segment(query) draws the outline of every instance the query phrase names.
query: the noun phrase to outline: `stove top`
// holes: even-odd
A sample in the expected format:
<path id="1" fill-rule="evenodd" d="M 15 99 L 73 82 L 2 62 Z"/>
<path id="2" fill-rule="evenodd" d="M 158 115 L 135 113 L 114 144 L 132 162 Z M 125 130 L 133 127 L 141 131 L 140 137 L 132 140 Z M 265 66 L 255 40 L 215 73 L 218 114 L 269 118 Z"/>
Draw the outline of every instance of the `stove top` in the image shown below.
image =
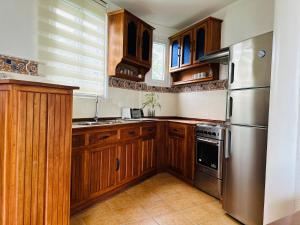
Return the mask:
<path id="1" fill-rule="evenodd" d="M 199 123 L 200 124 L 197 124 L 196 133 L 197 139 L 198 137 L 202 137 L 209 138 L 219 140 L 224 140 L 225 132 L 225 127 L 220 124 L 210 123 Z"/>

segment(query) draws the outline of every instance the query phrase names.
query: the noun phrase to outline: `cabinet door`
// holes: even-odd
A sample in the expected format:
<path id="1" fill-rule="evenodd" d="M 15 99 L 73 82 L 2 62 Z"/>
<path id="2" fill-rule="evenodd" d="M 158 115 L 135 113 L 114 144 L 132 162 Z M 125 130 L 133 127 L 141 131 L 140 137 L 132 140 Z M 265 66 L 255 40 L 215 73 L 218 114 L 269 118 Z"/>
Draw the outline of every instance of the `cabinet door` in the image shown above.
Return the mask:
<path id="1" fill-rule="evenodd" d="M 184 149 L 185 147 L 184 138 L 176 136 L 170 135 L 168 139 L 168 163 L 170 168 L 176 172 L 180 174 L 182 174 L 184 169 Z"/>
<path id="2" fill-rule="evenodd" d="M 90 178 L 89 183 L 89 197 L 95 197 L 102 193 L 107 189 L 115 185 L 116 179 L 115 177 L 116 173 L 116 164 L 117 156 L 116 158 L 117 150 L 117 145 L 101 147 L 90 150 L 88 162 L 88 173 Z"/>
<path id="3" fill-rule="evenodd" d="M 188 66 L 192 64 L 192 49 L 193 35 L 193 31 L 191 30 L 183 34 L 182 33 L 181 42 L 182 49 L 181 47 L 180 67 Z"/>
<path id="4" fill-rule="evenodd" d="M 150 138 L 152 137 L 148 138 L 143 138 L 141 141 L 141 171 L 142 173 L 146 173 L 156 169 L 156 150 L 155 139 L 154 137 Z"/>
<path id="5" fill-rule="evenodd" d="M 141 47 L 140 56 L 140 60 L 145 64 L 149 66 L 151 65 L 152 59 L 152 43 L 153 45 L 152 36 L 152 30 L 146 26 L 142 24 L 141 29 L 141 35 L 140 39 L 141 41 L 140 45 L 141 43 L 140 49 Z"/>
<path id="6" fill-rule="evenodd" d="M 70 198 L 71 203 L 71 207 L 73 207 L 77 204 L 83 201 L 86 197 L 86 193 L 84 185 L 85 172 L 84 167 L 85 169 L 85 151 L 81 150 L 76 151 L 73 150 L 72 154 L 71 165 L 71 200 Z"/>
<path id="7" fill-rule="evenodd" d="M 170 40 L 170 71 L 171 71 L 180 67 L 180 59 L 179 61 L 180 55 L 180 38 L 178 37 L 175 38 Z"/>
<path id="8" fill-rule="evenodd" d="M 206 51 L 207 39 L 207 24 L 205 23 L 203 24 L 201 24 L 194 29 L 194 40 L 193 61 L 194 63 L 198 63 L 201 57 L 202 57 L 206 54 L 207 50 Z"/>
<path id="9" fill-rule="evenodd" d="M 139 161 L 139 142 L 140 141 L 136 140 L 135 141 L 131 141 L 126 143 L 121 144 L 118 146 L 117 157 L 117 183 L 124 183 L 132 179 L 140 174 Z"/>
<path id="10" fill-rule="evenodd" d="M 140 26 L 139 22 L 135 18 L 130 15 L 126 15 L 125 24 L 125 33 L 124 31 L 125 37 L 125 41 L 124 48 L 125 56 L 134 60 L 138 60 L 139 56 L 140 36 L 139 33 Z"/>

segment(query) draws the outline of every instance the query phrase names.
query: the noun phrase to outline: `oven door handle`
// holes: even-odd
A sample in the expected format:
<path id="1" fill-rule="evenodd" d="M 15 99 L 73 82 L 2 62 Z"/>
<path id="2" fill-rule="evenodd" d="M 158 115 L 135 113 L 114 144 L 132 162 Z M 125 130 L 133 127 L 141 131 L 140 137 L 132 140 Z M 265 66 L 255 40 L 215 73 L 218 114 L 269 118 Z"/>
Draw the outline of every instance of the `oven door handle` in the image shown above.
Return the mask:
<path id="1" fill-rule="evenodd" d="M 206 138 L 199 138 L 198 136 L 197 141 L 200 141 L 205 142 L 217 145 L 221 144 L 220 143 L 220 141 L 218 140 L 214 140 Z"/>

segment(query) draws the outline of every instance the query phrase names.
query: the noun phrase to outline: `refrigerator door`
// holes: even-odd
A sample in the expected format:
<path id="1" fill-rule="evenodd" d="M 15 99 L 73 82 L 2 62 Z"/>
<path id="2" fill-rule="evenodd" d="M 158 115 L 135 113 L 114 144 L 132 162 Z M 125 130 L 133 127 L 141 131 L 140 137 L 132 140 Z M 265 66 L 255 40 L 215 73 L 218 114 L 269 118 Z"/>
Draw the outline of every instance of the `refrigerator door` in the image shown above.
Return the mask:
<path id="1" fill-rule="evenodd" d="M 230 125 L 227 129 L 227 133 L 225 155 L 225 169 L 224 196 L 223 207 L 226 212 L 243 223 L 249 225 L 259 225 L 263 224 L 264 189 L 265 183 L 265 170 L 266 160 L 267 138 L 267 128 L 262 128 Z"/>
<path id="2" fill-rule="evenodd" d="M 270 86 L 271 67 L 272 51 L 272 42 L 273 32 L 267 33 L 237 44 L 230 47 L 230 53 L 229 76 L 229 89 L 236 89 L 258 87 L 265 87 Z"/>
<path id="3" fill-rule="evenodd" d="M 257 126 L 268 126 L 269 103 L 269 99 L 270 89 L 268 88 L 257 88 L 255 89 L 247 89 L 228 91 L 227 116 L 227 120 L 232 124 L 246 125 Z"/>

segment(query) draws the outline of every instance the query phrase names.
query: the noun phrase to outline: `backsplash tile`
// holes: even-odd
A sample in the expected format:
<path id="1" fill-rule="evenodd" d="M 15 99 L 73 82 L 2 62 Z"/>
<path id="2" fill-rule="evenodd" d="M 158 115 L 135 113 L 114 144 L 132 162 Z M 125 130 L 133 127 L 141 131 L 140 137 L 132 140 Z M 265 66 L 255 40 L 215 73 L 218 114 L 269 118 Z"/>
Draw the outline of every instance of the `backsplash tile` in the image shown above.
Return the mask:
<path id="1" fill-rule="evenodd" d="M 127 89 L 134 90 L 142 91 L 155 92 L 171 93 L 190 92 L 210 91 L 217 90 L 223 90 L 227 89 L 227 80 L 220 80 L 210 81 L 199 83 L 187 84 L 178 86 L 170 87 L 165 87 L 149 86 L 145 83 L 138 82 L 126 80 L 119 78 L 113 77 L 109 77 L 109 86 L 111 87 Z"/>
<path id="2" fill-rule="evenodd" d="M 30 60 L 27 60 L 19 58 L 2 55 L 0 55 L 0 71 L 2 71 L 16 73 L 27 75 L 31 75 L 36 76 L 38 75 L 38 62 Z"/>

